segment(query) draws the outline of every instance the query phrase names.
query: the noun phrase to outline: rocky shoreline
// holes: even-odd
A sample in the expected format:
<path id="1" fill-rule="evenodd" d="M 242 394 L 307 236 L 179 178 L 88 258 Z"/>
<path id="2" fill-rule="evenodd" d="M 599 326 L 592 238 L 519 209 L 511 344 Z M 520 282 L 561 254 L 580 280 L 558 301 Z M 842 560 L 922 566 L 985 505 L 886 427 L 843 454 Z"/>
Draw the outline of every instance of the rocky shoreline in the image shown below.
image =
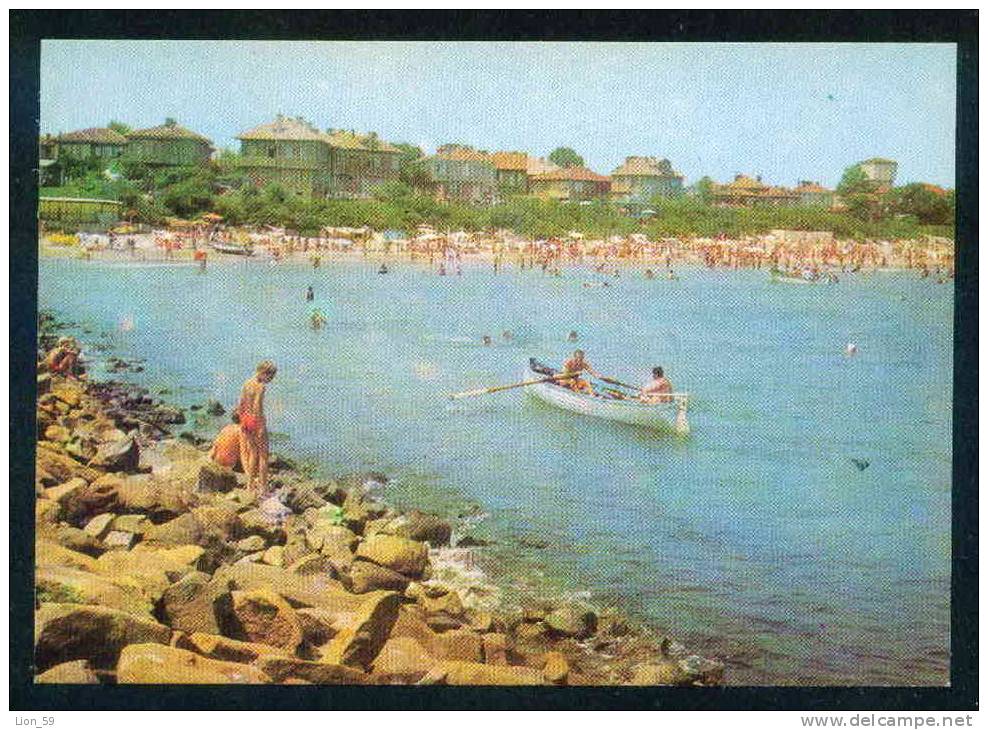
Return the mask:
<path id="1" fill-rule="evenodd" d="M 723 664 L 688 653 L 680 644 L 635 629 L 621 616 L 597 613 L 584 605 L 532 603 L 517 610 L 480 597 L 474 587 L 446 579 L 439 567 L 450 547 L 453 525 L 439 517 L 416 510 L 398 512 L 374 496 L 388 480 L 381 474 L 350 475 L 337 479 L 313 479 L 282 457 L 271 464 L 276 498 L 260 502 L 243 488 L 245 476 L 211 462 L 206 441 L 189 431 L 175 437 L 172 428 L 185 422 L 184 410 L 155 399 L 144 387 L 113 381 L 74 380 L 38 372 L 36 491 L 35 681 L 40 683 L 177 684 L 273 683 L 278 684 L 625 685 L 712 685 L 722 683 Z M 39 319 L 39 344 L 47 350 L 62 326 L 48 314 Z M 122 372 L 144 366 L 109 357 L 106 370 Z M 223 405 L 210 401 L 199 408 L 219 416 Z"/>

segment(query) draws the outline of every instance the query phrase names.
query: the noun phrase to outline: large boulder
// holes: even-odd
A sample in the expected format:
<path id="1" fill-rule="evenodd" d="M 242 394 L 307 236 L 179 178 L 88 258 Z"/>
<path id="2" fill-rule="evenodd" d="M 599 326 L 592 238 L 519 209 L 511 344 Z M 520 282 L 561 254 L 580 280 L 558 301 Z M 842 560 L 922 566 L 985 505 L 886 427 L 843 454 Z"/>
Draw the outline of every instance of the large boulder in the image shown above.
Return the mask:
<path id="1" fill-rule="evenodd" d="M 76 660 L 59 664 L 35 676 L 34 683 L 43 684 L 98 684 L 99 680 L 96 674 L 89 665 L 87 660 Z"/>
<path id="2" fill-rule="evenodd" d="M 390 634 L 391 638 L 410 638 L 415 640 L 431 655 L 439 659 L 455 659 L 473 661 L 481 661 L 483 656 L 483 640 L 481 635 L 466 629 L 456 629 L 440 633 L 433 630 L 419 612 L 406 605 L 401 607 Z"/>
<path id="3" fill-rule="evenodd" d="M 116 515 L 112 513 L 102 513 L 89 520 L 82 530 L 95 539 L 102 539 L 110 531 L 111 525 Z"/>
<path id="4" fill-rule="evenodd" d="M 433 668 L 418 684 L 426 685 L 439 684 L 463 686 L 468 685 L 501 686 L 539 685 L 544 681 L 541 672 L 530 667 L 520 666 L 501 666 L 459 661 L 444 661 Z"/>
<path id="5" fill-rule="evenodd" d="M 629 684 L 637 686 L 678 685 L 686 685 L 690 683 L 690 677 L 676 661 L 670 660 L 665 660 L 646 664 L 639 665 L 634 668 Z"/>
<path id="6" fill-rule="evenodd" d="M 129 551 L 109 551 L 96 560 L 99 571 L 106 575 L 123 576 L 140 585 L 146 594 L 157 600 L 175 582 L 195 570 L 204 553 L 204 549 L 196 545 L 185 545 L 172 547 L 151 545 L 142 542 Z"/>
<path id="7" fill-rule="evenodd" d="M 415 639 L 408 637 L 398 637 L 389 639 L 372 662 L 371 671 L 380 681 L 395 684 L 413 684 L 419 681 L 441 661 L 433 656 Z"/>
<path id="8" fill-rule="evenodd" d="M 39 471 L 44 471 L 60 484 L 79 477 L 87 482 L 95 481 L 102 473 L 96 469 L 85 466 L 63 452 L 39 444 L 36 454 L 36 466 Z"/>
<path id="9" fill-rule="evenodd" d="M 99 571 L 96 559 L 89 555 L 66 548 L 50 540 L 40 538 L 35 541 L 35 565 L 40 566 L 62 566 L 95 573 Z"/>
<path id="10" fill-rule="evenodd" d="M 196 503 L 195 496 L 183 482 L 146 475 L 135 475 L 119 480 L 117 487 L 117 513 L 144 514 L 153 522 L 160 523 L 173 519 L 186 512 Z"/>
<path id="11" fill-rule="evenodd" d="M 550 651 L 544 657 L 543 676 L 548 683 L 555 684 L 564 684 L 570 672 L 570 666 L 568 661 L 563 654 L 557 651 Z"/>
<path id="12" fill-rule="evenodd" d="M 449 545 L 452 530 L 451 525 L 437 516 L 416 510 L 412 510 L 389 521 L 380 531 L 384 533 L 406 538 L 418 542 L 428 542 L 434 547 Z"/>
<path id="13" fill-rule="evenodd" d="M 169 643 L 171 630 L 148 617 L 143 617 L 101 606 L 44 603 L 35 611 L 35 665 L 38 671 L 44 671 L 58 664 L 79 659 L 87 659 L 96 668 L 112 669 L 122 648 L 129 644 L 143 642 Z"/>
<path id="14" fill-rule="evenodd" d="M 294 652 L 302 642 L 302 630 L 300 622 L 293 609 L 282 597 L 270 590 L 232 591 L 232 611 L 240 636 L 236 636 L 251 642 L 265 644 Z"/>
<path id="15" fill-rule="evenodd" d="M 401 600 L 400 594 L 392 592 L 376 592 L 368 595 L 360 608 L 321 651 L 322 661 L 367 669 L 387 640 L 397 618 Z"/>
<path id="16" fill-rule="evenodd" d="M 192 651 L 212 659 L 243 663 L 252 663 L 262 657 L 268 656 L 287 657 L 288 655 L 283 648 L 258 643 L 241 641 L 218 635 L 205 634 L 197 632 L 189 635 L 182 634 L 174 644 L 176 647 Z"/>
<path id="17" fill-rule="evenodd" d="M 69 603 L 95 605 L 118 609 L 136 615 L 150 616 L 153 606 L 137 582 L 124 576 L 107 576 L 59 565 L 45 565 L 37 567 L 35 575 L 35 587 L 37 599 L 40 603 Z"/>
<path id="18" fill-rule="evenodd" d="M 218 583 L 214 583 L 208 574 L 200 572 L 190 572 L 164 591 L 159 602 L 159 610 L 163 620 L 175 629 L 188 633 L 201 633 L 217 635 L 221 633 L 221 620 L 226 606 L 219 600 L 229 593 L 229 589 Z"/>
<path id="19" fill-rule="evenodd" d="M 117 667 L 117 684 L 263 684 L 271 681 L 269 676 L 255 666 L 210 659 L 180 648 L 155 644 L 134 644 L 123 648 Z"/>
<path id="20" fill-rule="evenodd" d="M 70 523 L 79 527 L 84 526 L 92 517 L 102 513 L 107 513 L 116 511 L 118 504 L 118 491 L 122 478 L 116 475 L 109 474 L 98 478 L 66 495 L 60 502 L 64 518 Z"/>
<path id="21" fill-rule="evenodd" d="M 314 684 L 335 685 L 354 685 L 371 683 L 371 678 L 363 672 L 350 667 L 323 662 L 317 662 L 307 661 L 291 657 L 281 657 L 273 655 L 266 655 L 259 658 L 254 664 L 272 678 L 276 682 L 284 682 L 291 679 L 300 679 Z"/>
<path id="22" fill-rule="evenodd" d="M 130 435 L 120 439 L 100 446 L 89 464 L 108 471 L 131 473 L 137 471 L 140 460 L 140 448 L 136 439 Z"/>
<path id="23" fill-rule="evenodd" d="M 357 547 L 356 556 L 409 577 L 416 578 L 421 576 L 428 562 L 428 547 L 423 543 L 396 536 L 381 534 L 375 534 L 362 542 Z"/>
<path id="24" fill-rule="evenodd" d="M 237 488 L 238 484 L 237 474 L 232 470 L 213 461 L 206 461 L 200 466 L 196 485 L 199 492 L 216 492 L 225 493 Z"/>
<path id="25" fill-rule="evenodd" d="M 584 639 L 594 634 L 597 626 L 597 617 L 593 612 L 570 605 L 566 605 L 552 611 L 543 619 L 551 635 Z"/>
<path id="26" fill-rule="evenodd" d="M 409 584 L 410 578 L 377 564 L 365 561 L 354 561 L 350 567 L 346 579 L 351 590 L 355 593 L 361 594 L 379 590 L 385 590 L 404 591 Z"/>
<path id="27" fill-rule="evenodd" d="M 58 544 L 63 547 L 73 551 L 96 557 L 105 551 L 100 542 L 87 534 L 81 529 L 65 524 L 60 524 L 49 529 L 42 530 L 39 525 L 39 533 L 49 540 Z"/>
<path id="28" fill-rule="evenodd" d="M 278 494 L 279 500 L 296 514 L 301 514 L 310 509 L 319 509 L 327 505 L 327 501 L 319 494 L 318 484 L 314 482 L 290 482 L 283 485 Z"/>

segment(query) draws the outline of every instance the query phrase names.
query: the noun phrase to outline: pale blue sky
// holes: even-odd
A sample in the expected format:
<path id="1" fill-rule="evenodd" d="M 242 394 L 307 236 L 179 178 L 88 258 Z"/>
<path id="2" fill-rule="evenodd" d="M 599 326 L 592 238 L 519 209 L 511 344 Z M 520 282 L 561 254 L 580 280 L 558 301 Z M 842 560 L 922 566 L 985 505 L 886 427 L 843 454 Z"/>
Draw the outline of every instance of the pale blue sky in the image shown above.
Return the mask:
<path id="1" fill-rule="evenodd" d="M 628 155 L 666 156 L 692 182 L 707 174 L 722 182 L 739 172 L 762 175 L 768 183 L 791 185 L 804 178 L 835 186 L 847 164 L 876 155 L 900 161 L 898 183 L 920 180 L 954 186 L 955 77 L 956 51 L 952 44 L 445 43 L 207 41 L 43 41 L 41 61 L 41 130 L 54 133 L 104 124 L 113 117 L 138 127 L 160 124 L 168 115 L 212 139 L 217 146 L 237 146 L 233 136 L 280 113 L 305 116 L 319 126 L 373 130 L 388 140 L 413 142 L 429 150 L 451 140 L 486 149 L 520 149 L 542 157 L 561 144 L 578 150 L 594 170 L 607 174 Z"/>

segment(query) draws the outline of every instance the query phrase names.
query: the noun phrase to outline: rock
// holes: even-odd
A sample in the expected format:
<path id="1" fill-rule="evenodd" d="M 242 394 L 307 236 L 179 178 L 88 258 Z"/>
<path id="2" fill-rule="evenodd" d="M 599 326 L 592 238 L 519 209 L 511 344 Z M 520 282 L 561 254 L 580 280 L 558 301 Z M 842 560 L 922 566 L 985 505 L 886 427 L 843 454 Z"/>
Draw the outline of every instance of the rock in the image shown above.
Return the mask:
<path id="1" fill-rule="evenodd" d="M 206 411 L 209 415 L 216 416 L 221 416 L 225 414 L 225 409 L 221 403 L 213 399 L 207 400 Z"/>
<path id="2" fill-rule="evenodd" d="M 538 685 L 543 683 L 541 673 L 531 667 L 513 666 L 501 666 L 459 661 L 444 661 L 432 669 L 418 684 L 424 685 L 439 684 L 463 686 L 470 685 L 503 686 Z"/>
<path id="3" fill-rule="evenodd" d="M 229 492 L 238 487 L 237 474 L 232 470 L 213 461 L 207 461 L 200 466 L 196 485 L 196 489 L 201 492 L 217 492 L 224 493 Z"/>
<path id="4" fill-rule="evenodd" d="M 148 420 L 156 424 L 182 424 L 186 422 L 186 419 L 182 409 L 164 404 L 157 404 L 149 414 Z"/>
<path id="5" fill-rule="evenodd" d="M 515 631 L 515 635 L 520 641 L 529 642 L 537 642 L 545 640 L 547 636 L 547 628 L 544 622 L 531 623 L 527 622 L 523 622 L 516 627 Z"/>
<path id="6" fill-rule="evenodd" d="M 49 393 L 51 389 L 52 379 L 51 375 L 47 373 L 37 374 L 37 394 L 40 396 Z"/>
<path id="7" fill-rule="evenodd" d="M 64 381 L 50 389 L 50 394 L 55 398 L 72 408 L 77 407 L 80 403 L 81 397 L 83 393 L 81 387 L 70 385 L 70 381 Z"/>
<path id="8" fill-rule="evenodd" d="M 266 549 L 266 543 L 264 538 L 259 535 L 252 535 L 242 539 L 236 543 L 237 549 L 247 553 L 256 552 Z"/>
<path id="9" fill-rule="evenodd" d="M 490 545 L 491 542 L 483 539 L 474 537 L 469 535 L 466 535 L 458 539 L 456 546 L 461 548 L 472 547 L 481 547 Z"/>
<path id="10" fill-rule="evenodd" d="M 384 506 L 366 499 L 358 489 L 351 489 L 347 493 L 342 505 L 345 518 L 346 526 L 357 532 L 361 532 L 368 521 L 382 517 L 387 511 Z"/>
<path id="11" fill-rule="evenodd" d="M 148 542 L 177 545 L 198 544 L 204 541 L 206 532 L 202 525 L 192 513 L 184 513 L 162 524 L 153 526 L 145 532 L 144 540 Z"/>
<path id="12" fill-rule="evenodd" d="M 472 631 L 459 629 L 450 630 L 445 633 L 437 633 L 426 622 L 420 613 L 409 606 L 403 606 L 399 611 L 397 619 L 391 633 L 391 638 L 405 637 L 414 639 L 432 655 L 440 659 L 462 659 L 472 661 L 479 661 L 483 655 L 482 638 Z"/>
<path id="13" fill-rule="evenodd" d="M 152 605 L 137 583 L 123 576 L 111 577 L 63 566 L 48 565 L 37 567 L 35 575 L 35 585 L 36 595 L 39 602 L 83 604 L 95 605 L 118 609 L 135 615 L 150 616 Z"/>
<path id="14" fill-rule="evenodd" d="M 65 518 L 71 525 L 82 526 L 94 516 L 101 513 L 115 511 L 118 504 L 118 497 L 117 492 L 120 478 L 112 475 L 107 475 L 98 478 L 94 475 L 92 481 L 64 496 L 60 501 Z"/>
<path id="15" fill-rule="evenodd" d="M 94 573 L 99 571 L 97 561 L 91 556 L 69 549 L 49 540 L 38 538 L 35 543 L 35 565 L 40 566 L 51 565 L 64 566 Z"/>
<path id="16" fill-rule="evenodd" d="M 79 489 L 84 487 L 88 484 L 84 479 L 76 477 L 65 482 L 49 488 L 45 490 L 45 498 L 53 500 L 61 504 L 63 500 Z"/>
<path id="17" fill-rule="evenodd" d="M 302 628 L 294 610 L 282 597 L 270 590 L 232 591 L 232 610 L 240 636 L 235 637 L 251 641 L 281 648 L 294 652 L 302 642 Z"/>
<path id="18" fill-rule="evenodd" d="M 397 620 L 401 597 L 398 593 L 381 591 L 369 594 L 362 605 L 350 620 L 322 650 L 322 661 L 367 669 L 388 638 L 391 630 Z"/>
<path id="19" fill-rule="evenodd" d="M 483 644 L 483 659 L 486 664 L 505 666 L 508 664 L 507 655 L 508 645 L 507 638 L 504 634 L 494 633 L 483 634 L 482 640 Z"/>
<path id="20" fill-rule="evenodd" d="M 256 534 L 261 536 L 269 543 L 284 543 L 286 539 L 286 532 L 282 526 L 264 514 L 260 509 L 255 508 L 240 513 L 239 517 L 243 526 L 243 530 L 248 534 Z"/>
<path id="21" fill-rule="evenodd" d="M 319 495 L 315 483 L 309 482 L 285 484 L 279 492 L 279 498 L 282 503 L 298 515 L 309 509 L 319 509 L 327 505 L 327 501 Z"/>
<path id="22" fill-rule="evenodd" d="M 146 515 L 152 522 L 159 524 L 175 518 L 187 512 L 196 503 L 190 487 L 184 479 L 167 480 L 139 475 L 122 479 L 117 476 L 116 495 L 116 511 L 122 513 Z"/>
<path id="23" fill-rule="evenodd" d="M 61 524 L 51 531 L 47 532 L 45 536 L 56 542 L 67 549 L 93 556 L 99 556 L 104 550 L 101 544 L 82 530 L 65 524 Z"/>
<path id="24" fill-rule="evenodd" d="M 464 608 L 461 600 L 459 596 L 456 592 L 447 592 L 440 596 L 435 598 L 425 595 L 420 596 L 416 600 L 428 613 L 433 614 L 441 613 L 455 619 L 461 618 L 464 614 Z"/>
<path id="25" fill-rule="evenodd" d="M 190 635 L 182 635 L 175 644 L 176 647 L 192 651 L 210 658 L 225 661 L 244 663 L 251 663 L 265 656 L 288 657 L 284 649 L 264 644 L 240 641 L 223 636 L 206 634 L 197 632 Z"/>
<path id="26" fill-rule="evenodd" d="M 59 664 L 37 675 L 34 680 L 37 684 L 73 684 L 82 685 L 99 683 L 96 673 L 90 667 L 86 660 L 78 660 Z"/>
<path id="27" fill-rule="evenodd" d="M 130 532 L 111 530 L 107 534 L 103 540 L 103 545 L 109 550 L 129 550 L 134 543 L 136 538 L 135 534 Z"/>
<path id="28" fill-rule="evenodd" d="M 109 513 L 103 513 L 91 519 L 82 530 L 95 539 L 101 539 L 109 532 L 110 526 L 116 515 Z"/>
<path id="29" fill-rule="evenodd" d="M 335 578 L 335 572 L 333 566 L 325 556 L 313 553 L 303 556 L 291 564 L 288 569 L 290 573 L 302 576 L 313 575 L 328 575 Z"/>
<path id="30" fill-rule="evenodd" d="M 425 544 L 404 538 L 389 535 L 377 534 L 361 542 L 357 547 L 356 556 L 412 578 L 421 576 L 428 561 L 428 548 Z"/>
<path id="31" fill-rule="evenodd" d="M 371 679 L 364 673 L 350 667 L 330 663 L 306 661 L 294 658 L 266 655 L 256 661 L 255 665 L 267 674 L 276 682 L 284 682 L 289 679 L 301 679 L 313 684 L 344 685 L 369 684 Z"/>
<path id="32" fill-rule="evenodd" d="M 117 667 L 117 684 L 261 684 L 270 682 L 270 677 L 255 666 L 210 659 L 183 649 L 155 644 L 134 644 L 123 648 Z"/>
<path id="33" fill-rule="evenodd" d="M 246 535 L 235 505 L 225 500 L 217 500 L 210 504 L 194 507 L 191 512 L 204 530 L 211 530 L 216 532 L 226 541 L 237 540 Z"/>
<path id="34" fill-rule="evenodd" d="M 580 609 L 574 606 L 563 606 L 551 612 L 546 616 L 545 623 L 551 634 L 582 639 L 586 638 L 594 634 L 597 624 L 596 616 L 592 611 Z"/>
<path id="35" fill-rule="evenodd" d="M 34 660 L 37 670 L 42 671 L 61 663 L 79 659 L 88 659 L 95 668 L 112 669 L 122 648 L 129 644 L 144 642 L 167 644 L 171 636 L 171 630 L 147 617 L 138 616 L 102 606 L 63 605 L 47 602 L 35 611 L 35 649 Z"/>
<path id="36" fill-rule="evenodd" d="M 723 676 L 725 668 L 724 664 L 720 662 L 708 659 L 695 655 L 691 655 L 679 661 L 679 665 L 692 681 L 696 682 L 700 682 L 706 685 L 713 685 L 720 684 L 723 680 Z"/>
<path id="37" fill-rule="evenodd" d="M 138 584 L 147 596 L 157 601 L 171 587 L 172 583 L 193 572 L 205 553 L 204 549 L 194 545 L 167 547 L 142 543 L 127 551 L 110 551 L 101 556 L 96 562 L 99 569 L 104 575 L 125 575 Z"/>
<path id="38" fill-rule="evenodd" d="M 643 664 L 634 668 L 629 684 L 636 686 L 677 685 L 689 684 L 690 680 L 689 675 L 681 668 L 677 662 L 668 660 L 657 663 Z"/>
<path id="39" fill-rule="evenodd" d="M 434 547 L 449 545 L 452 530 L 451 525 L 437 516 L 414 510 L 389 521 L 382 531 L 384 533 L 406 538 L 418 542 L 428 542 Z"/>
<path id="40" fill-rule="evenodd" d="M 483 638 L 471 630 L 455 629 L 439 635 L 439 644 L 442 648 L 442 658 L 476 662 L 483 662 Z"/>
<path id="41" fill-rule="evenodd" d="M 56 501 L 45 499 L 37 499 L 35 505 L 35 521 L 38 526 L 52 527 L 57 526 L 61 512 L 61 509 Z"/>
<path id="42" fill-rule="evenodd" d="M 486 611 L 474 611 L 472 610 L 467 612 L 468 621 L 471 629 L 479 633 L 486 633 L 494 630 L 494 620 L 492 615 Z"/>
<path id="43" fill-rule="evenodd" d="M 326 575 L 316 574 L 303 576 L 291 573 L 281 568 L 258 563 L 254 564 L 221 567 L 214 575 L 215 584 L 234 590 L 270 589 L 282 596 L 292 607 L 315 607 L 351 611 L 362 602 L 361 598 L 345 591 L 341 583 Z"/>
<path id="44" fill-rule="evenodd" d="M 283 561 L 283 556 L 284 548 L 281 546 L 272 546 L 263 553 L 262 561 L 266 564 L 278 567 L 282 567 Z"/>
<path id="45" fill-rule="evenodd" d="M 419 642 L 408 636 L 388 639 L 372 663 L 371 670 L 381 681 L 389 683 L 414 684 L 420 680 L 439 663 L 438 659 L 429 654 Z"/>
<path id="46" fill-rule="evenodd" d="M 54 424 L 44 429 L 44 436 L 47 440 L 59 443 L 67 442 L 71 436 L 69 429 L 61 425 Z"/>
<path id="47" fill-rule="evenodd" d="M 136 535 L 143 535 L 153 524 L 143 515 L 137 514 L 117 515 L 111 525 L 111 530 L 132 533 Z"/>
<path id="48" fill-rule="evenodd" d="M 379 590 L 385 590 L 404 591 L 410 582 L 408 578 L 396 572 L 375 564 L 364 561 L 355 561 L 350 568 L 348 578 L 350 588 L 355 593 L 361 594 Z"/>
<path id="49" fill-rule="evenodd" d="M 222 611 L 216 604 L 219 599 L 228 592 L 219 584 L 211 585 L 210 575 L 199 572 L 193 572 L 186 575 L 164 591 L 159 602 L 159 609 L 162 617 L 173 628 L 189 633 L 221 634 L 220 617 Z"/>
<path id="50" fill-rule="evenodd" d="M 114 442 L 101 446 L 92 460 L 91 465 L 110 471 L 130 473 L 137 471 L 140 460 L 140 448 L 137 440 L 131 437 L 126 437 Z"/>
<path id="51" fill-rule="evenodd" d="M 553 684 L 564 684 L 570 672 L 570 667 L 568 662 L 564 655 L 557 651 L 547 652 L 544 658 L 545 660 L 543 671 L 543 676 L 546 681 Z"/>

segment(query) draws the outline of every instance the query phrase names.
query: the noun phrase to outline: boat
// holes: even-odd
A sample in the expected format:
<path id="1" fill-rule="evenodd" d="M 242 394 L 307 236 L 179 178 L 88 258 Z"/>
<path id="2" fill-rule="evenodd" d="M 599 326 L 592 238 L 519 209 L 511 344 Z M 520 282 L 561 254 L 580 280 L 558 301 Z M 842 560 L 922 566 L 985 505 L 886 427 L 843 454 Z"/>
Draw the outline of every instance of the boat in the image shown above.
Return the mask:
<path id="1" fill-rule="evenodd" d="M 235 255 L 250 256 L 254 255 L 252 247 L 237 244 L 225 243 L 211 243 L 211 248 L 217 252 Z"/>
<path id="2" fill-rule="evenodd" d="M 670 393 L 671 402 L 648 404 L 637 401 L 579 393 L 552 382 L 543 382 L 528 386 L 525 390 L 536 399 L 561 409 L 588 416 L 635 425 L 662 431 L 669 431 L 681 435 L 689 435 L 690 427 L 687 419 L 688 393 Z M 524 380 L 538 380 L 559 372 L 531 357 L 524 374 Z"/>

